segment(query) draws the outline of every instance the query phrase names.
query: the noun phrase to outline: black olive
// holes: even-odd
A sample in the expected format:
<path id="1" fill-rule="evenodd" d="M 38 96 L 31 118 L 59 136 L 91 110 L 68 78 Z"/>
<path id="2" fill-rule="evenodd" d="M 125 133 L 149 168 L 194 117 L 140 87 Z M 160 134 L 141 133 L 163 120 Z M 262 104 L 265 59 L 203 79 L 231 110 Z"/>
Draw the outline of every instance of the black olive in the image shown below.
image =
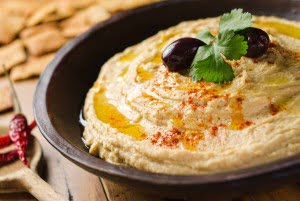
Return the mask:
<path id="1" fill-rule="evenodd" d="M 270 40 L 268 34 L 264 31 L 260 29 L 251 27 L 250 27 L 248 28 L 247 28 L 238 32 L 238 34 L 244 36 L 245 39 L 243 40 L 247 41 L 248 47 L 247 54 L 245 55 L 246 57 L 255 58 L 263 55 L 267 50 L 269 46 Z"/>
<path id="2" fill-rule="evenodd" d="M 181 38 L 168 45 L 163 52 L 162 57 L 164 64 L 169 70 L 170 71 L 178 71 L 183 70 L 189 68 L 192 62 L 199 47 L 202 46 L 207 45 L 203 42 L 195 38 Z"/>

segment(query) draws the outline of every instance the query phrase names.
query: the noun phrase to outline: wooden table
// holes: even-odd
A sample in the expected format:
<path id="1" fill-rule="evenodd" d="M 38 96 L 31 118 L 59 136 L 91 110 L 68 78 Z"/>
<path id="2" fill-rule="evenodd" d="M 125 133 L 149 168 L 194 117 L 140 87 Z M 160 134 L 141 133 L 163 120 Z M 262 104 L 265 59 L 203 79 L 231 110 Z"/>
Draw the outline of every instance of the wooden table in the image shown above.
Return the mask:
<path id="1" fill-rule="evenodd" d="M 146 195 L 143 193 L 137 193 L 134 189 L 125 187 L 99 178 L 96 176 L 78 167 L 66 159 L 55 150 L 42 136 L 36 128 L 34 131 L 34 135 L 38 138 L 42 145 L 44 154 L 44 158 L 46 162 L 43 178 L 68 200 L 73 201 L 144 201 L 164 201 L 164 199 L 151 195 Z M 300 201 L 300 185 L 295 184 L 278 189 L 271 192 L 265 192 L 258 194 L 252 195 L 239 199 L 239 201 Z M 27 116 L 29 121 L 33 120 L 32 104 L 35 87 L 37 83 L 37 79 L 25 81 L 16 84 L 16 89 L 22 104 L 23 111 Z M 0 201 L 27 201 L 35 200 L 32 196 L 26 193 L 20 193 L 22 194 L 8 195 L 0 195 Z M 11 112 L 0 115 L 0 125 L 7 125 L 13 114 L 14 113 Z M 199 200 L 196 197 L 195 200 Z"/>

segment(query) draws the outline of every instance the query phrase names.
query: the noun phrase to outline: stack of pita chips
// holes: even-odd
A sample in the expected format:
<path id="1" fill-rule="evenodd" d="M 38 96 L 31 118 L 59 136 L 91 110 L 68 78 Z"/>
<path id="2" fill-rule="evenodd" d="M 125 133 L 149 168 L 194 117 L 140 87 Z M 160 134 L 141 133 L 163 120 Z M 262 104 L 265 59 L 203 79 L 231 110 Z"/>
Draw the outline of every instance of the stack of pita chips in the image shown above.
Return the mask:
<path id="1" fill-rule="evenodd" d="M 3 70 L 1 66 L 5 65 L 10 72 L 11 77 L 13 81 L 18 81 L 27 79 L 41 74 L 49 62 L 53 59 L 55 52 L 59 49 L 71 39 L 81 34 L 97 23 L 105 20 L 111 17 L 115 13 L 157 1 L 159 0 L 0 0 L 0 94 L 0 112 L 8 109 L 12 107 L 9 88 L 5 79 Z"/>

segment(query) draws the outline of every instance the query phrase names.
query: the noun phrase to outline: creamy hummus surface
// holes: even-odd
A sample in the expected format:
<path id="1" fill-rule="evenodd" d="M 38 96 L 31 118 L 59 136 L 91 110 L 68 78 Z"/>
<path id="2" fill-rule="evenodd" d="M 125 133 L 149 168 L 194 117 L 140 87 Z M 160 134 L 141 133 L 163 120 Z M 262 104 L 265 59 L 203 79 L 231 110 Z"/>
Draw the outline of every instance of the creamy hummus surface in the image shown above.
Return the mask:
<path id="1" fill-rule="evenodd" d="M 300 27 L 298 23 L 272 17 L 254 17 L 254 27 L 258 27 L 269 33 L 271 44 L 267 52 L 264 56 L 254 59 L 243 57 L 239 60 L 234 62 L 228 61 L 233 68 L 235 76 L 233 81 L 223 84 L 208 83 L 203 81 L 193 82 L 189 76 L 184 73 L 169 72 L 162 62 L 161 55 L 164 48 L 173 41 L 183 37 L 194 37 L 200 31 L 207 27 L 213 32 L 217 33 L 218 23 L 218 18 L 210 18 L 202 20 L 183 22 L 176 26 L 160 32 L 154 36 L 114 56 L 102 66 L 100 75 L 86 97 L 84 108 L 84 113 L 87 123 L 83 134 L 86 145 L 90 147 L 90 153 L 112 163 L 129 166 L 151 172 L 175 174 L 206 174 L 249 167 L 285 158 L 300 153 Z"/>

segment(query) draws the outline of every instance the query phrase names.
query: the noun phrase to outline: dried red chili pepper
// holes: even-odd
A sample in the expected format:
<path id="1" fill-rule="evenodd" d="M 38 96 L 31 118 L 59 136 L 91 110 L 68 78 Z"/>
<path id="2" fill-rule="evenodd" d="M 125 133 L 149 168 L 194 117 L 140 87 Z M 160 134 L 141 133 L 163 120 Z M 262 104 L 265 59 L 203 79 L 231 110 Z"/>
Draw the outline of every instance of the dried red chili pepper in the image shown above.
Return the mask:
<path id="1" fill-rule="evenodd" d="M 13 143 L 9 135 L 8 134 L 0 136 L 0 149 L 3 148 L 4 148 L 12 144 Z M 33 121 L 29 126 L 29 134 L 31 134 L 31 131 L 35 128 L 37 124 L 36 125 L 36 121 Z"/>
<path id="2" fill-rule="evenodd" d="M 3 135 L 3 132 L 4 134 L 7 130 L 6 128 L 0 127 L 0 132 L 2 135 L 0 137 L 0 149 L 8 146 L 11 144 L 12 144 L 12 142 L 8 134 Z"/>
<path id="3" fill-rule="evenodd" d="M 17 148 L 18 154 L 20 159 L 25 165 L 29 167 L 29 164 L 25 155 L 26 150 L 28 142 L 28 140 L 27 138 L 30 134 L 30 129 L 28 125 L 27 120 L 25 116 L 21 114 L 18 114 L 14 116 L 9 125 L 9 135 L 11 139 L 15 144 Z"/>
<path id="4" fill-rule="evenodd" d="M 4 66 L 3 67 L 4 71 L 7 77 L 11 87 L 13 97 L 14 105 L 15 112 L 18 114 L 14 116 L 14 118 L 10 121 L 9 128 L 9 136 L 12 142 L 14 142 L 16 146 L 17 150 L 16 150 L 18 155 L 20 159 L 25 165 L 29 167 L 29 163 L 28 162 L 25 154 L 28 143 L 28 139 L 27 138 L 30 134 L 31 130 L 36 126 L 36 122 L 34 121 L 29 127 L 28 125 L 26 117 L 22 114 L 19 100 L 15 89 L 12 80 L 11 80 L 7 70 L 6 70 Z"/>
<path id="5" fill-rule="evenodd" d="M 2 135 L 4 136 L 0 136 L 0 149 L 8 146 L 11 144 L 12 144 L 12 142 L 9 135 Z"/>
<path id="6" fill-rule="evenodd" d="M 37 125 L 36 121 L 34 119 L 34 122 L 33 120 L 29 126 L 29 131 L 31 132 Z"/>
<path id="7" fill-rule="evenodd" d="M 16 150 L 14 150 L 16 151 L 9 154 L 8 153 L 8 157 L 5 157 L 5 154 L 0 155 L 0 166 L 12 161 L 13 160 L 15 160 L 19 155 L 18 151 Z M 4 136 L 0 136 L 0 149 L 8 146 L 12 144 L 13 142 L 11 139 L 10 135 L 2 135 Z M 30 135 L 32 130 L 36 127 L 36 121 L 34 121 L 28 126 L 27 124 L 28 130 L 26 137 L 27 139 L 29 134 Z M 14 136 L 16 144 L 18 144 L 19 144 L 19 146 L 17 145 L 17 149 L 19 147 L 20 150 L 22 149 L 22 144 L 16 141 L 21 140 L 16 138 L 19 138 L 20 133 L 15 136 Z M 25 155 L 25 152 L 21 152 L 21 157 L 19 158 L 25 158 L 26 161 Z M 14 152 L 15 156 L 16 157 L 12 157 Z M 23 144 L 23 148 L 24 150 L 24 146 Z"/>
<path id="8" fill-rule="evenodd" d="M 18 158 L 18 154 L 17 150 L 15 150 L 2 154 L 0 154 L 0 165 L 4 165 Z"/>

